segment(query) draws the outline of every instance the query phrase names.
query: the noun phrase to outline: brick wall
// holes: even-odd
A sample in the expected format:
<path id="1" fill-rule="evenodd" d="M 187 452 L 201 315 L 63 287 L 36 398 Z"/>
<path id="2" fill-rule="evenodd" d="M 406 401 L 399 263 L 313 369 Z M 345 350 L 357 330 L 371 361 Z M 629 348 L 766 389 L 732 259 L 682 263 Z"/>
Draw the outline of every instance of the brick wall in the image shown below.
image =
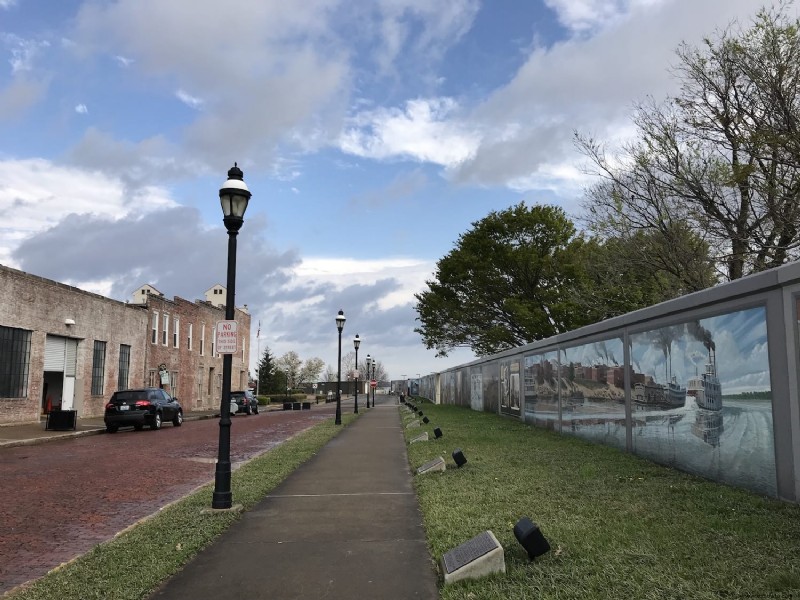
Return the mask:
<path id="1" fill-rule="evenodd" d="M 155 385 L 158 385 L 157 369 L 162 363 L 175 378 L 175 394 L 187 410 L 219 407 L 223 356 L 211 356 L 212 340 L 216 322 L 224 319 L 225 311 L 205 301 L 193 302 L 176 297 L 172 300 L 150 295 L 147 305 L 128 304 L 0 265 L 0 325 L 32 331 L 27 396 L 23 398 L 0 398 L 0 424 L 37 421 L 42 411 L 44 378 L 44 354 L 47 335 L 55 335 L 78 340 L 77 352 L 74 405 L 81 417 L 101 416 L 108 399 L 117 388 L 120 344 L 131 346 L 128 388 L 150 384 L 150 372 L 156 371 Z M 246 388 L 249 366 L 250 314 L 237 309 L 235 315 L 239 331 L 239 352 L 232 357 L 232 390 Z M 106 342 L 103 394 L 92 395 L 92 370 L 95 339 Z M 157 343 L 151 343 L 152 318 L 156 311 L 159 315 Z M 168 343 L 163 343 L 163 317 L 169 315 Z M 173 336 L 176 317 L 180 325 L 176 348 Z M 205 329 L 205 349 L 201 356 L 200 345 L 203 325 Z M 189 324 L 192 324 L 192 350 L 188 346 Z M 67 319 L 75 320 L 75 325 L 64 324 Z"/>

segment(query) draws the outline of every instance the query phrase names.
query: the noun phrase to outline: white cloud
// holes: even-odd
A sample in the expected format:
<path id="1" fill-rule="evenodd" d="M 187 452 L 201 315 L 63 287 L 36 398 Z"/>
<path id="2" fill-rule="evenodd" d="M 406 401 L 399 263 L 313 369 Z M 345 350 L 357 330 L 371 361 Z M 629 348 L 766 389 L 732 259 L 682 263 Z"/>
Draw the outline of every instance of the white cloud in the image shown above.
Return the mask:
<path id="1" fill-rule="evenodd" d="M 178 99 L 189 107 L 194 109 L 198 109 L 202 107 L 204 103 L 202 99 L 192 96 L 180 88 L 175 94 Z"/>
<path id="2" fill-rule="evenodd" d="M 0 9 L 8 9 L 16 5 L 17 4 L 17 0 L 0 0 Z"/>
<path id="3" fill-rule="evenodd" d="M 616 21 L 621 17 L 640 7 L 649 7 L 659 3 L 664 0 L 544 0 L 546 5 L 556 13 L 560 22 L 566 27 L 575 31 L 582 31 L 603 27 Z"/>
<path id="4" fill-rule="evenodd" d="M 88 214 L 115 219 L 131 215 L 144 213 L 175 205 L 164 190 L 154 187 L 143 189 L 136 202 L 130 205 L 123 183 L 102 173 L 62 167 L 42 159 L 0 161 L 0 248 L 0 256 L 9 257 L 11 252 L 24 240 L 57 224 L 70 214 Z"/>
<path id="5" fill-rule="evenodd" d="M 115 55 L 114 58 L 119 65 L 124 68 L 126 68 L 130 66 L 134 62 L 133 59 L 128 58 L 120 55 Z"/>
<path id="6" fill-rule="evenodd" d="M 460 163 L 472 156 L 478 146 L 480 139 L 478 135 L 456 120 L 447 121 L 448 117 L 457 112 L 458 106 L 451 98 L 413 99 L 406 103 L 404 109 L 389 109 L 383 108 L 362 112 L 352 118 L 339 140 L 339 148 L 346 153 L 368 158 L 383 159 L 402 157 L 450 167 Z"/>
<path id="7" fill-rule="evenodd" d="M 13 34 L 3 34 L 0 37 L 6 46 L 10 47 L 11 57 L 9 60 L 14 74 L 24 71 L 31 71 L 34 67 L 34 61 L 44 48 L 48 48 L 51 44 L 46 40 L 41 40 L 25 39 Z"/>
<path id="8" fill-rule="evenodd" d="M 80 114 L 86 114 L 88 113 L 88 109 L 86 105 L 84 104 L 79 104 L 75 106 L 75 112 L 79 113 Z"/>
<path id="9" fill-rule="evenodd" d="M 440 0 L 434 3 L 427 0 L 380 0 L 374 5 L 379 14 L 379 21 L 373 29 L 379 33 L 380 46 L 373 54 L 374 59 L 382 73 L 391 72 L 398 55 L 405 50 L 417 57 L 419 64 L 438 59 L 449 47 L 457 42 L 470 28 L 480 8 L 480 3 L 476 0 Z"/>
<path id="10" fill-rule="evenodd" d="M 572 138 L 575 129 L 584 134 L 597 134 L 601 140 L 616 139 L 630 135 L 632 104 L 650 95 L 658 99 L 677 91 L 678 82 L 668 70 L 676 61 L 674 51 L 683 40 L 695 45 L 735 17 L 751 17 L 760 6 L 755 0 L 698 3 L 693 0 L 547 0 L 567 26 L 585 33 L 546 47 L 534 47 L 525 63 L 508 84 L 498 89 L 467 117 L 483 134 L 480 144 L 469 158 L 450 170 L 449 175 L 454 181 L 503 185 L 518 189 L 544 182 L 564 195 L 571 194 L 580 179 L 569 165 L 578 165 L 585 160 L 576 153 Z M 590 35 L 583 30 L 592 27 Z"/>

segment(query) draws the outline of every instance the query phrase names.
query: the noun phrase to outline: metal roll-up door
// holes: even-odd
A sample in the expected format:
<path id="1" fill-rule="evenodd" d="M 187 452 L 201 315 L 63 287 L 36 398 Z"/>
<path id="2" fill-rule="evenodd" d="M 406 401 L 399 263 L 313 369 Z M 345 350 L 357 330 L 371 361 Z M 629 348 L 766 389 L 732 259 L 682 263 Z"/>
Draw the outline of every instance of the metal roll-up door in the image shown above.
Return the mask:
<path id="1" fill-rule="evenodd" d="M 44 371 L 64 372 L 66 350 L 66 344 L 67 338 L 56 336 L 47 335 L 46 340 L 45 354 Z"/>

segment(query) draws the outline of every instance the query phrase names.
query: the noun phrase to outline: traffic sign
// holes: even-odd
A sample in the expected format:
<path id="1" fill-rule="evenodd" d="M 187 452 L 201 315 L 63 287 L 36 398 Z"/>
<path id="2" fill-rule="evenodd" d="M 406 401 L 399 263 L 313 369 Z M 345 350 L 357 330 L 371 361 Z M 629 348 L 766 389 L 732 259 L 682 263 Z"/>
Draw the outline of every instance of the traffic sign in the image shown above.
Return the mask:
<path id="1" fill-rule="evenodd" d="M 215 349 L 218 354 L 236 354 L 238 347 L 238 323 L 234 320 L 225 320 L 217 322 L 216 327 L 216 332 Z"/>
<path id="2" fill-rule="evenodd" d="M 377 382 L 376 380 L 372 380 L 370 381 L 370 385 L 372 388 L 376 388 L 377 386 Z"/>

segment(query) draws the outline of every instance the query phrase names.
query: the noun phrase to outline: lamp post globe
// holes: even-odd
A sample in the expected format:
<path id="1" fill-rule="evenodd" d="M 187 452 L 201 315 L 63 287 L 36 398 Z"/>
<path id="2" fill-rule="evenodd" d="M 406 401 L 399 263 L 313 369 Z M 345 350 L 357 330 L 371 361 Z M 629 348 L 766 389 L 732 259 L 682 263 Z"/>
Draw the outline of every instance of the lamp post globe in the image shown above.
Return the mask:
<path id="1" fill-rule="evenodd" d="M 223 221 L 228 234 L 227 281 L 225 319 L 229 321 L 234 320 L 236 268 L 237 234 L 243 223 L 243 218 L 252 194 L 243 180 L 243 173 L 236 163 L 228 172 L 228 178 L 219 190 L 219 195 L 223 216 Z M 232 355 L 226 352 L 223 356 L 222 393 L 220 410 L 218 459 L 215 470 L 215 483 L 212 501 L 212 509 L 229 509 L 232 505 L 230 447 L 230 408 Z"/>
<path id="2" fill-rule="evenodd" d="M 342 310 L 340 309 L 335 319 L 338 332 L 338 344 L 337 377 L 336 403 L 335 424 L 340 426 L 341 422 L 341 335 L 346 319 Z"/>
<path id="3" fill-rule="evenodd" d="M 356 380 L 355 390 L 354 405 L 354 414 L 358 414 L 359 411 L 358 406 L 358 387 L 359 383 L 358 360 L 358 352 L 361 340 L 357 333 L 353 341 L 355 352 L 355 358 Z"/>

